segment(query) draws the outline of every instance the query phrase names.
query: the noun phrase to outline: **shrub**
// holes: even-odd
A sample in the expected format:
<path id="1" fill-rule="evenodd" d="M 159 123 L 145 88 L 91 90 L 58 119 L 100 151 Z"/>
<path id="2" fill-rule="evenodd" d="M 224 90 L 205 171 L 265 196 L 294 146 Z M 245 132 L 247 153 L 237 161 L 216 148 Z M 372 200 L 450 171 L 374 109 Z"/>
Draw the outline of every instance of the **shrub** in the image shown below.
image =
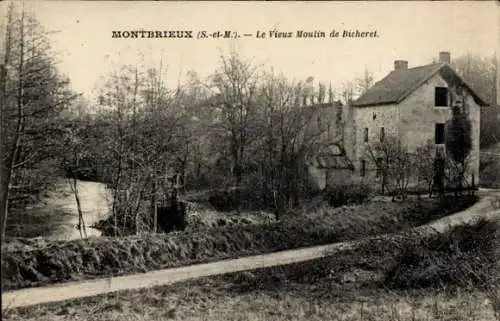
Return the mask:
<path id="1" fill-rule="evenodd" d="M 480 184 L 482 187 L 493 188 L 500 188 L 500 167 L 499 163 L 495 160 L 485 160 L 484 162 L 482 157 L 481 159 L 481 165 L 482 169 L 480 173 Z"/>
<path id="2" fill-rule="evenodd" d="M 372 192 L 370 187 L 368 185 L 361 183 L 348 183 L 346 184 L 337 184 L 329 186 L 325 189 L 324 194 L 325 200 L 327 200 L 331 206 L 337 207 L 344 205 L 360 204 L 367 200 L 370 196 Z"/>
<path id="3" fill-rule="evenodd" d="M 395 260 L 396 264 L 386 272 L 385 284 L 389 287 L 402 289 L 451 286 L 462 286 L 485 287 L 498 281 L 498 266 L 500 258 L 500 248 L 499 235 L 500 227 L 499 222 L 480 220 L 472 224 L 454 227 L 443 233 L 434 233 L 427 237 L 406 239 L 403 244 L 402 250 Z"/>
<path id="4" fill-rule="evenodd" d="M 219 211 L 232 211 L 238 209 L 263 209 L 271 207 L 273 204 L 271 198 L 264 195 L 255 187 L 241 187 L 239 188 L 231 188 L 214 190 L 210 194 L 209 199 L 209 203 Z"/>

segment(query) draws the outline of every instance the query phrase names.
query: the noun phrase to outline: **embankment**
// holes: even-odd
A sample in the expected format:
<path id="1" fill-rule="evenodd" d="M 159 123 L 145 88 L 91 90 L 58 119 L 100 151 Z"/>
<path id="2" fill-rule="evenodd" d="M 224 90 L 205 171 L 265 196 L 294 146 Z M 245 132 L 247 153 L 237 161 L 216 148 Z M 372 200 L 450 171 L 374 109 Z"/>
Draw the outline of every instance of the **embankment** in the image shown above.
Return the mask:
<path id="1" fill-rule="evenodd" d="M 125 275 L 134 273 L 255 254 L 337 242 L 386 233 L 393 233 L 423 224 L 469 207 L 475 202 L 476 198 L 452 199 L 439 200 L 430 199 L 420 200 L 412 199 L 403 203 L 373 202 L 354 207 L 326 208 L 282 221 L 265 225 L 254 225 L 211 228 L 164 234 L 135 236 L 120 238 L 94 238 L 64 242 L 25 245 L 20 242 L 16 245 L 12 244 L 3 245 L 2 279 L 3 289 L 7 290 L 67 281 L 107 276 Z"/>

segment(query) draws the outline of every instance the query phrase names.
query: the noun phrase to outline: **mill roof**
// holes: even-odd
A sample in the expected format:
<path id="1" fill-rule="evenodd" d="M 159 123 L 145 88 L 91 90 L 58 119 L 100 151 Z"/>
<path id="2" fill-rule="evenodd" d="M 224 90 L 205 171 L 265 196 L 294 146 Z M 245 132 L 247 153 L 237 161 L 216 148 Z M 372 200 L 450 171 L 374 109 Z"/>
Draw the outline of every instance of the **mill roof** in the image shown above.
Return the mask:
<path id="1" fill-rule="evenodd" d="M 449 82 L 466 87 L 473 97 L 478 105 L 487 107 L 487 103 L 476 93 L 470 87 L 455 71 L 448 63 L 436 63 L 427 65 L 401 70 L 394 70 L 381 80 L 376 83 L 365 93 L 353 102 L 352 106 L 359 107 L 379 105 L 398 104 L 432 77 L 438 73 Z"/>

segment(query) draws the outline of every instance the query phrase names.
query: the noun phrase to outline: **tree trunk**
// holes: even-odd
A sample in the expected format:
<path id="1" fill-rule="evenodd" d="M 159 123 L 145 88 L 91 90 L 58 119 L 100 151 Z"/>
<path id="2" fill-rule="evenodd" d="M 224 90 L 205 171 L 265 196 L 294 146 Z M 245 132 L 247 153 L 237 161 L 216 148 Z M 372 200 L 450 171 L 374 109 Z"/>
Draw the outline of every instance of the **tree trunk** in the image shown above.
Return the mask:
<path id="1" fill-rule="evenodd" d="M 114 191 L 112 207 L 112 213 L 114 221 L 114 236 L 117 237 L 118 229 L 118 213 L 120 206 L 120 198 L 119 191 L 122 166 L 121 154 L 120 153 L 118 167 L 114 187 Z"/>
<path id="2" fill-rule="evenodd" d="M 2 244 L 6 228 L 7 217 L 8 209 L 8 187 L 10 178 L 6 179 L 8 178 L 4 175 L 7 173 L 3 159 L 0 159 L 0 188 L 1 186 L 0 195 L 0 218 L 1 238 Z M 0 67 L 0 155 L 4 155 L 4 142 L 5 140 L 4 117 L 6 82 L 6 69 L 4 64 L 1 64 Z"/>
<path id="3" fill-rule="evenodd" d="M 156 166 L 154 166 L 154 170 L 152 188 L 151 202 L 151 206 L 153 217 L 153 232 L 157 234 L 157 197 L 156 199 L 157 187 L 156 168 Z"/>
<path id="4" fill-rule="evenodd" d="M 78 216 L 79 220 L 78 228 L 80 233 L 81 238 L 87 238 L 86 226 L 85 223 L 83 213 L 79 196 L 78 187 L 78 182 L 76 178 L 75 177 L 71 177 L 68 181 L 72 192 L 74 194 L 77 207 Z"/>
<path id="5" fill-rule="evenodd" d="M 4 237 L 6 229 L 8 215 L 10 187 L 12 177 L 14 169 L 14 160 L 17 159 L 18 154 L 21 144 L 22 136 L 22 132 L 24 129 L 24 102 L 23 98 L 24 92 L 24 78 L 23 80 L 24 71 L 24 6 L 23 8 L 20 20 L 21 25 L 20 30 L 20 58 L 18 66 L 18 70 L 19 76 L 17 92 L 18 97 L 16 102 L 17 106 L 17 122 L 14 141 L 13 145 L 10 151 L 8 152 L 6 162 L 3 169 L 0 173 L 1 175 L 2 190 L 0 198 L 0 203 L 2 206 L 1 225 L 2 241 Z M 2 71 L 2 100 L 4 99 L 6 77 L 5 65 Z M 2 101 L 2 109 L 4 106 L 5 101 Z M 10 42 L 10 33 L 7 38 Z M 9 24 L 11 21 L 11 16 L 9 16 Z"/>
<path id="6" fill-rule="evenodd" d="M 286 200 L 284 188 L 280 182 L 280 185 L 276 196 L 277 200 L 276 203 L 277 206 L 275 212 L 275 217 L 277 221 L 279 221 L 286 211 Z"/>

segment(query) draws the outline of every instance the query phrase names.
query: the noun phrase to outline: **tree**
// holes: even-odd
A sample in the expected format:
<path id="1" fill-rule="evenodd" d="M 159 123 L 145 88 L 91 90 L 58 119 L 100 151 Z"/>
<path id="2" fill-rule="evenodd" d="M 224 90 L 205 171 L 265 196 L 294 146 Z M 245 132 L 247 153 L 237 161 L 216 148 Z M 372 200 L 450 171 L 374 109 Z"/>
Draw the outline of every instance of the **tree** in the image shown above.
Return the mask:
<path id="1" fill-rule="evenodd" d="M 435 151 L 436 147 L 430 139 L 426 144 L 422 146 L 417 148 L 414 154 L 415 168 L 417 174 L 418 184 L 420 187 L 420 183 L 424 183 L 428 192 L 430 197 L 432 194 L 432 189 L 434 181 L 435 171 Z"/>
<path id="2" fill-rule="evenodd" d="M 414 158 L 400 139 L 394 136 L 388 135 L 381 141 L 368 146 L 368 152 L 378 172 L 378 176 L 380 177 L 381 191 L 383 192 L 386 190 L 393 195 L 393 199 L 397 196 L 399 196 L 406 200 L 408 192 L 408 188 L 414 168 Z"/>
<path id="3" fill-rule="evenodd" d="M 216 93 L 216 97 L 214 105 L 220 112 L 220 120 L 219 125 L 222 131 L 221 135 L 229 147 L 229 152 L 232 163 L 231 170 L 234 180 L 234 186 L 238 189 L 241 185 L 247 149 L 251 143 L 252 127 L 255 123 L 256 97 L 257 84 L 259 79 L 258 68 L 254 66 L 249 62 L 241 58 L 236 52 L 232 52 L 228 57 L 221 56 L 220 65 L 218 69 L 211 77 L 211 86 Z"/>
<path id="4" fill-rule="evenodd" d="M 320 82 L 319 84 L 318 95 L 318 103 L 320 103 L 320 104 L 325 102 L 326 92 L 326 86 Z"/>
<path id="5" fill-rule="evenodd" d="M 190 127 L 191 111 L 183 104 L 190 103 L 189 95 L 185 95 L 180 85 L 175 89 L 169 88 L 165 80 L 165 69 L 160 61 L 159 67 L 144 70 L 136 66 L 124 66 L 111 74 L 102 89 L 100 97 L 102 108 L 99 116 L 105 123 L 104 148 L 102 152 L 107 160 L 105 165 L 109 183 L 114 192 L 112 205 L 113 229 L 115 235 L 145 231 L 157 231 L 157 204 L 167 204 L 167 194 L 174 195 L 169 176 L 184 176 L 191 137 Z"/>
<path id="6" fill-rule="evenodd" d="M 470 119 L 469 119 L 467 114 L 459 107 L 453 107 L 452 112 L 452 118 L 448 123 L 446 129 L 446 152 L 452 162 L 451 165 L 454 165 L 452 169 L 452 180 L 457 188 L 462 188 L 463 183 L 467 169 L 467 161 L 472 148 L 471 125 Z"/>
<path id="7" fill-rule="evenodd" d="M 302 84 L 287 80 L 283 75 L 279 75 L 269 72 L 264 77 L 264 81 L 259 88 L 259 101 L 263 107 L 263 120 L 265 137 L 261 149 L 267 153 L 265 158 L 266 180 L 270 186 L 268 187 L 275 196 L 276 215 L 278 220 L 285 211 L 287 203 L 298 203 L 300 194 L 304 191 L 305 178 L 302 170 L 305 162 L 313 150 L 318 148 L 322 135 L 326 130 L 327 122 L 317 121 L 325 119 L 322 106 L 305 106 L 299 97 L 303 96 L 304 88 Z"/>
<path id="8" fill-rule="evenodd" d="M 13 2 L 8 11 L 5 28 L 5 51 L 0 86 L 1 90 L 2 136 L 2 156 L 0 206 L 2 213 L 1 218 L 2 238 L 5 233 L 12 186 L 19 183 L 25 184 L 27 179 L 34 176 L 26 174 L 37 165 L 42 164 L 45 160 L 53 158 L 61 152 L 60 145 L 56 137 L 61 134 L 58 118 L 59 113 L 76 97 L 68 88 L 69 81 L 59 75 L 56 66 L 55 54 L 51 50 L 50 44 L 46 32 L 35 18 L 23 8 L 17 8 Z M 42 184 L 40 180 L 34 184 Z"/>
<path id="9" fill-rule="evenodd" d="M 355 97 L 356 84 L 352 81 L 348 81 L 343 83 L 340 93 L 342 100 L 345 105 L 349 105 L 354 101 Z"/>
<path id="10" fill-rule="evenodd" d="M 214 120 L 213 109 L 207 107 L 206 102 L 209 100 L 212 93 L 208 87 L 202 82 L 195 71 L 189 71 L 187 74 L 187 80 L 182 89 L 182 94 L 179 99 L 182 106 L 184 106 L 185 112 L 184 118 L 180 125 L 182 133 L 184 147 L 184 152 L 179 154 L 178 160 L 181 165 L 181 175 L 184 183 L 182 188 L 186 188 L 186 182 L 193 187 L 200 188 L 207 183 L 205 176 L 206 172 L 202 172 L 202 168 L 207 166 L 213 147 L 210 143 L 211 132 L 210 127 Z"/>
<path id="11" fill-rule="evenodd" d="M 497 100 L 497 78 L 498 62 L 496 57 L 485 57 L 477 55 L 468 54 L 456 58 L 452 61 L 452 65 L 458 74 L 462 76 L 477 94 L 490 105 L 481 109 L 480 144 L 481 148 L 487 147 L 500 142 L 500 123 L 498 120 L 498 111 L 497 106 L 499 102 Z"/>
<path id="12" fill-rule="evenodd" d="M 70 152 L 66 156 L 67 181 L 74 196 L 77 208 L 78 218 L 78 229 L 80 233 L 81 238 L 87 237 L 86 227 L 80 199 L 78 185 L 77 172 L 80 167 L 81 154 L 85 152 L 85 149 L 77 135 L 73 131 L 71 128 L 67 128 L 67 134 L 65 138 L 67 145 L 70 149 Z"/>
<path id="13" fill-rule="evenodd" d="M 333 89 L 331 83 L 329 84 L 328 95 L 328 103 L 333 103 L 334 99 L 335 99 Z"/>
<path id="14" fill-rule="evenodd" d="M 374 80 L 373 75 L 373 73 L 371 72 L 365 67 L 364 71 L 363 76 L 358 78 L 355 80 L 356 88 L 356 93 L 358 97 L 362 95 L 370 89 L 373 85 Z"/>

